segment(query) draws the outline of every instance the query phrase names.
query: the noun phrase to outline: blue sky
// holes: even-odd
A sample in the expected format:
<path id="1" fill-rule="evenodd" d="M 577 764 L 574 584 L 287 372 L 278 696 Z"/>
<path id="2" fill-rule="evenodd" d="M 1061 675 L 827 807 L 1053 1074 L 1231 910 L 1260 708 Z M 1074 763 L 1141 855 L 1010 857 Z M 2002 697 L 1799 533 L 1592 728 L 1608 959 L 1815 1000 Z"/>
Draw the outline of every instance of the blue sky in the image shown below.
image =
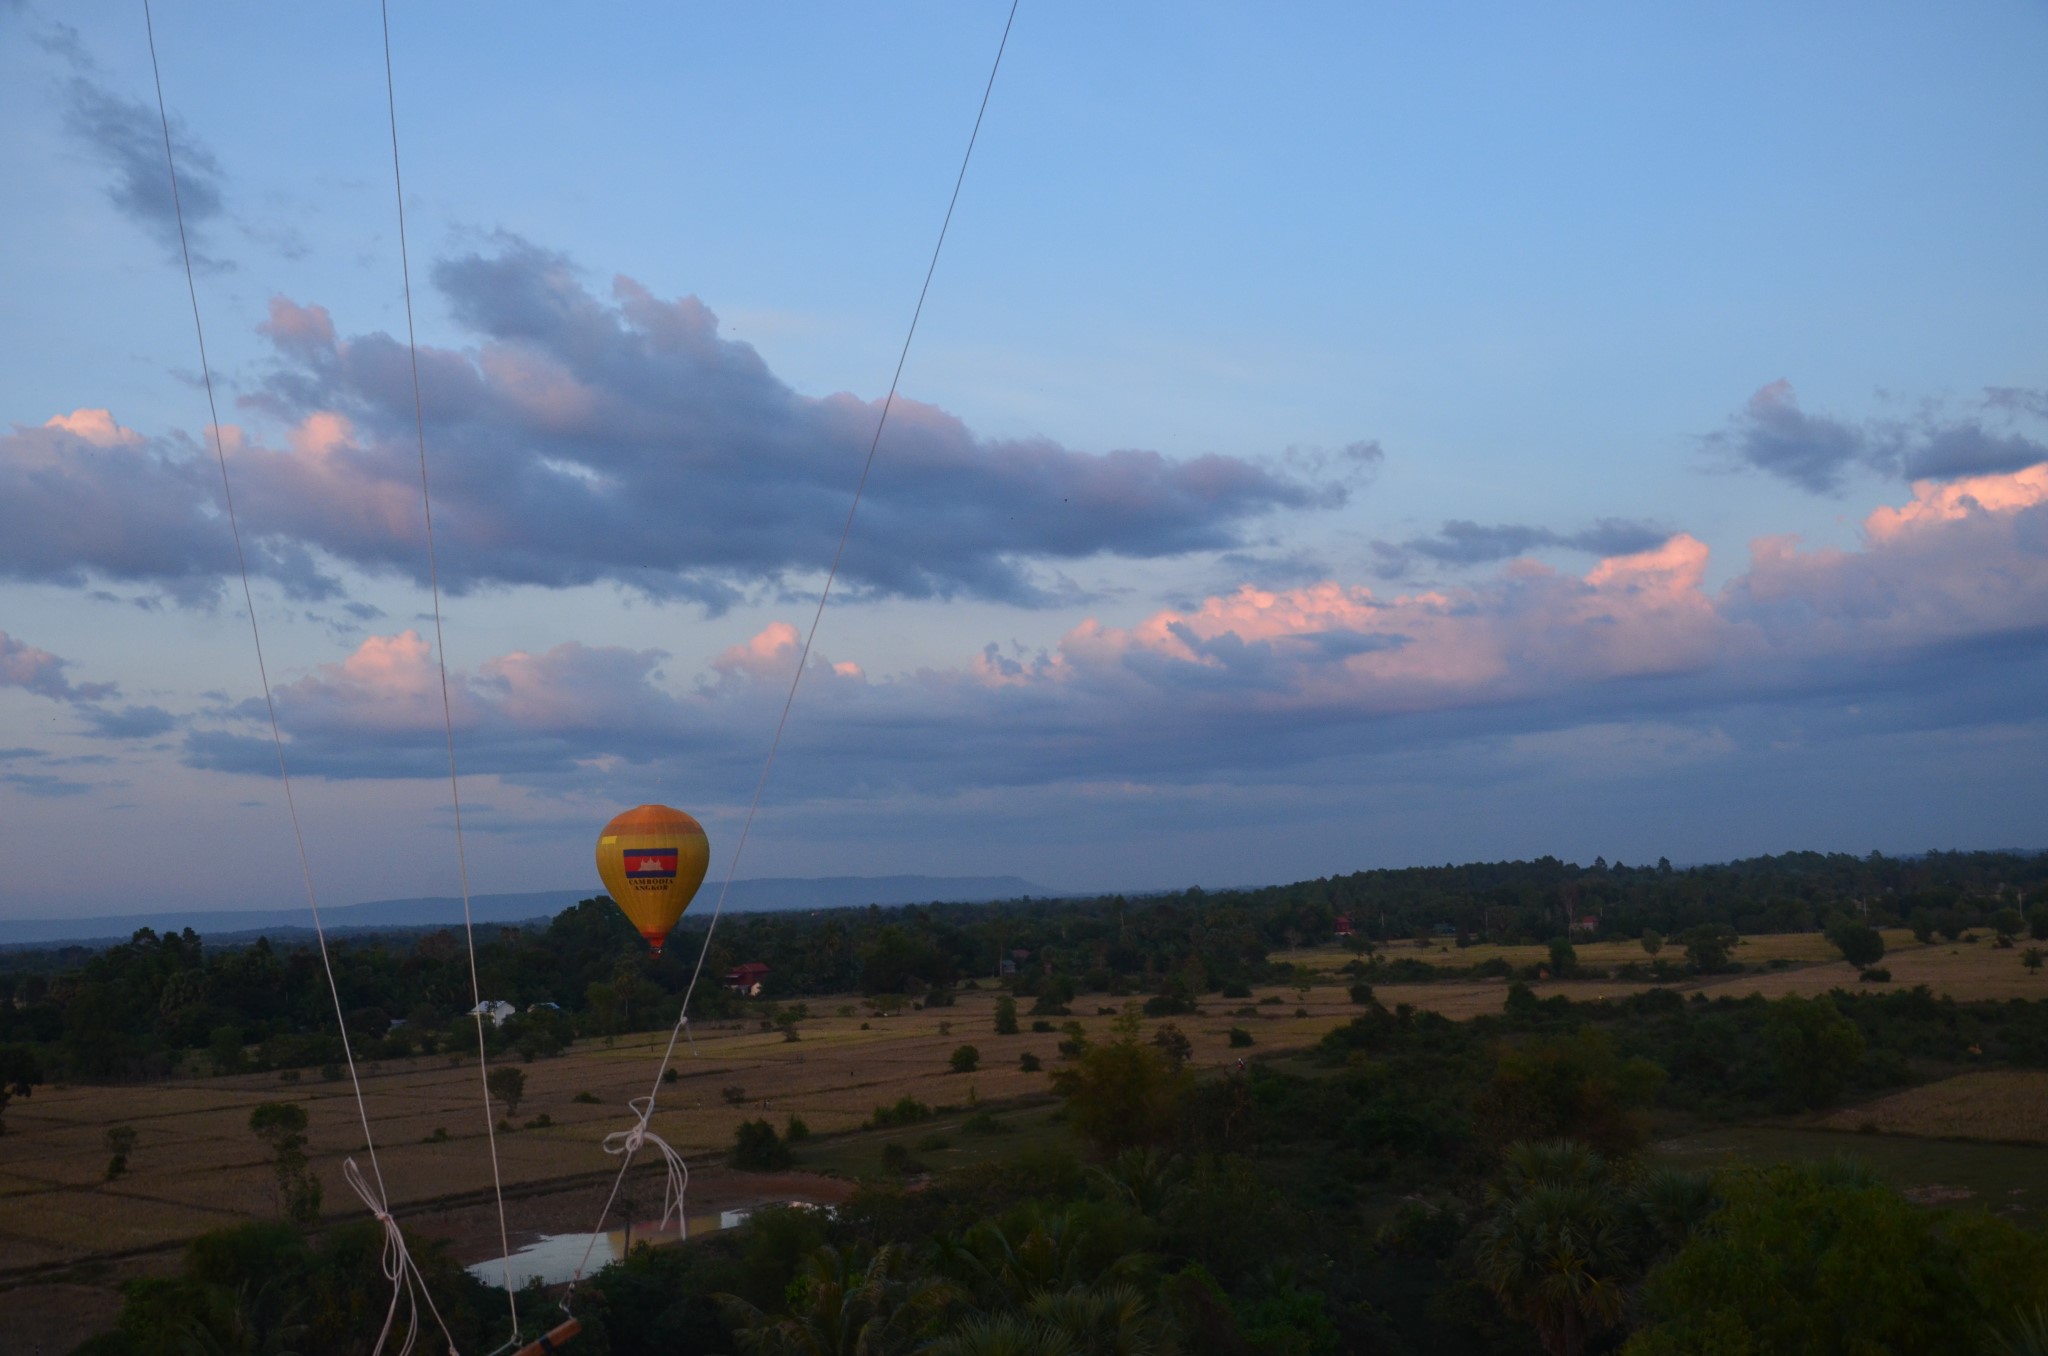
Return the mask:
<path id="1" fill-rule="evenodd" d="M 1285 879 L 1373 865 L 1507 855 L 1703 859 L 1799 847 L 2037 846 L 2048 771 L 2039 709 L 2048 596 L 2048 277 L 2038 250 L 2048 224 L 2048 13 L 2039 6 L 1097 7 L 1024 1 L 833 607 L 741 875 L 1013 872 L 1062 888 Z M 705 818 L 722 869 L 810 612 L 1004 20 L 1001 5 L 394 9 L 394 55 L 458 721 L 478 889 L 557 888 L 589 877 L 588 836 L 620 805 L 666 798 Z M 140 11 L 0 5 L 0 172 L 9 184 L 0 418 L 0 914 L 290 902 L 297 888 L 238 590 L 230 590 L 183 279 L 167 228 Z M 404 495 L 411 389 L 391 384 L 404 336 L 379 29 L 373 13 L 160 4 L 155 23 L 200 262 L 199 291 L 318 888 L 334 901 L 447 892 L 454 880 L 419 530 Z"/>

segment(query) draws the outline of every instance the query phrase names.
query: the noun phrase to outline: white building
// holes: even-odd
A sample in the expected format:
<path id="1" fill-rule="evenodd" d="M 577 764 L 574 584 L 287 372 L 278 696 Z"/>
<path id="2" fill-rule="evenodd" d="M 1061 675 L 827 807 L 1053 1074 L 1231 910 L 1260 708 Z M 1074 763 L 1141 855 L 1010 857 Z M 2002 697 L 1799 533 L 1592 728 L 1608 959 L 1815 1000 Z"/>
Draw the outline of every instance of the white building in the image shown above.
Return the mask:
<path id="1" fill-rule="evenodd" d="M 494 1026 L 502 1026 L 506 1020 L 515 1015 L 517 1010 L 513 1004 L 503 1001 L 484 1000 L 471 1010 L 468 1016 L 490 1016 Z"/>

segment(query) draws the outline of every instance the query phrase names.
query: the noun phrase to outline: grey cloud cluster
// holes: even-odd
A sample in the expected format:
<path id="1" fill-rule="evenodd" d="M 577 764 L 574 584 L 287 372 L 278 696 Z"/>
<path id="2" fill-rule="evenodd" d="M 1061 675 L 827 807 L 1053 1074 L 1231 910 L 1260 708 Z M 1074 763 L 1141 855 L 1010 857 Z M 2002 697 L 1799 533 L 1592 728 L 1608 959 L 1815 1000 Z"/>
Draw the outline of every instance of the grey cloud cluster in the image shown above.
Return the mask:
<path id="1" fill-rule="evenodd" d="M 59 104 L 65 129 L 111 173 L 105 190 L 113 207 L 149 232 L 175 260 L 180 252 L 178 213 L 181 207 L 194 264 L 208 269 L 225 267 L 201 247 L 208 227 L 224 215 L 224 172 L 216 157 L 174 116 L 170 121 L 178 168 L 176 201 L 165 159 L 163 123 L 155 106 L 116 94 L 105 85 L 72 29 L 56 23 L 39 35 L 40 45 L 68 66 L 70 73 L 59 88 Z"/>
<path id="2" fill-rule="evenodd" d="M 1789 382 L 1779 379 L 1759 389 L 1724 429 L 1705 437 L 1706 446 L 1742 465 L 1766 472 L 1818 494 L 1839 491 L 1848 473 L 1861 468 L 1912 479 L 1943 479 L 2010 472 L 2048 460 L 2048 441 L 2017 426 L 2019 420 L 2048 420 L 2048 393 L 2014 388 L 1991 388 L 1982 395 L 1976 415 L 1957 417 L 1932 412 L 1908 421 L 1853 422 L 1805 412 Z M 1989 427 L 1987 420 L 2001 420 L 2007 427 Z"/>
<path id="3" fill-rule="evenodd" d="M 1523 524 L 1481 524 L 1468 520 L 1446 520 L 1436 534 L 1395 543 L 1375 542 L 1380 574 L 1394 578 L 1406 573 L 1417 555 L 1444 565 L 1467 566 L 1492 563 L 1521 556 L 1538 549 L 1561 548 L 1603 556 L 1631 554 L 1653 548 L 1669 538 L 1671 529 L 1639 519 L 1603 518 L 1576 532 L 1563 533 L 1547 528 Z"/>
<path id="4" fill-rule="evenodd" d="M 204 605 L 215 600 L 222 581 L 236 570 L 234 550 L 222 504 L 218 472 L 211 456 L 184 439 L 147 440 L 117 426 L 102 411 L 80 411 L 37 427 L 17 427 L 0 436 L 0 577 L 85 588 L 94 579 L 151 587 L 184 604 Z M 279 582 L 296 598 L 327 598 L 338 593 L 338 583 L 320 569 L 306 546 L 278 533 L 257 533 L 247 539 L 253 570 Z"/>
<path id="5" fill-rule="evenodd" d="M 696 298 L 661 301 L 627 278 L 614 280 L 609 301 L 592 295 L 565 258 L 510 239 L 493 252 L 450 259 L 433 272 L 454 313 L 480 340 L 475 350 L 422 349 L 420 358 L 443 587 L 567 586 L 604 582 L 718 608 L 830 561 L 879 410 L 847 394 L 810 399 L 778 380 L 750 345 L 719 338 L 716 317 Z M 1336 506 L 1347 490 L 1222 454 L 1173 459 L 1151 451 L 1080 452 L 1043 440 L 987 441 L 941 409 L 898 398 L 841 572 L 851 592 L 912 598 L 970 596 L 1028 606 L 1054 600 L 1045 567 L 1098 556 L 1155 557 L 1241 546 L 1247 524 L 1276 511 Z M 230 459 L 251 565 L 303 598 L 333 595 L 332 562 L 423 580 L 426 565 L 408 352 L 386 334 L 340 338 L 324 309 L 278 300 L 264 328 L 279 361 L 245 403 L 291 424 L 288 448 L 267 448 L 230 430 Z M 233 568 L 205 458 L 185 443 L 143 440 L 91 411 L 0 439 L 0 575 L 74 582 L 94 574 L 192 592 Z"/>
<path id="6" fill-rule="evenodd" d="M 0 687 L 18 687 L 36 695 L 63 702 L 96 701 L 114 694 L 116 690 L 112 685 L 94 683 L 74 684 L 63 674 L 68 662 L 51 652 L 36 647 L 0 631 Z"/>
<path id="7" fill-rule="evenodd" d="M 0 688 L 17 688 L 34 695 L 67 705 L 86 722 L 83 734 L 117 740 L 168 734 L 178 723 L 170 714 L 155 706 L 110 707 L 104 704 L 120 695 L 114 684 L 73 681 L 65 674 L 69 661 L 0 630 Z M 10 771 L 0 772 L 0 782 L 23 794 L 45 798 L 81 795 L 92 789 L 94 784 L 42 771 Z M 0 766 L 27 762 L 53 766 L 105 762 L 105 757 L 91 755 L 57 758 L 35 747 L 0 748 Z"/>

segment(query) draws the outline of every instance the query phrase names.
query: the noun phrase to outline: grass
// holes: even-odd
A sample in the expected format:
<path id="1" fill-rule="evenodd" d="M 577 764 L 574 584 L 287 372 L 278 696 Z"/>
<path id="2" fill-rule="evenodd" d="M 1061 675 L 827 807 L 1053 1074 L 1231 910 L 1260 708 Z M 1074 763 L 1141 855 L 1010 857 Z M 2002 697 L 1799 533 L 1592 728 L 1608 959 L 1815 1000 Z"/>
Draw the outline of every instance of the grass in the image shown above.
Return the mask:
<path id="1" fill-rule="evenodd" d="M 1925 985 L 1937 994 L 1963 1001 L 2048 998 L 2048 971 L 2030 974 L 2019 961 L 2023 949 L 1998 949 L 1987 936 L 1976 942 L 1917 942 L 1906 929 L 1885 929 L 1887 954 L 1880 964 L 1892 974 L 1889 983 L 1866 983 L 1819 932 L 1744 937 L 1731 954 L 1743 972 L 1683 981 L 1668 987 L 1735 996 L 1757 993 L 1773 998 L 1792 994 L 1810 996 L 1841 988 L 1874 993 Z M 1461 950 L 1447 941 L 1433 941 L 1425 947 L 1408 941 L 1390 944 L 1380 953 L 1391 959 L 1411 959 L 1440 967 L 1464 969 L 1498 957 L 1518 967 L 1549 962 L 1548 946 L 1474 945 Z M 1411 985 L 1375 985 L 1383 1002 L 1407 1001 L 1457 1018 L 1476 1014 L 1485 992 L 1497 992 L 1506 982 L 1451 979 Z M 1272 959 L 1311 971 L 1317 986 L 1340 986 L 1353 981 L 1340 969 L 1354 958 L 1347 951 L 1320 948 L 1276 953 Z M 1611 970 L 1651 959 L 1636 941 L 1578 943 L 1574 948 L 1580 966 Z M 1570 979 L 1547 981 L 1535 986 L 1540 994 L 1564 993 L 1577 997 L 1613 996 L 1653 987 L 1650 982 Z M 1684 950 L 1668 940 L 1658 957 L 1682 965 Z M 1439 987 L 1447 991 L 1432 1002 L 1426 995 Z"/>
<path id="2" fill-rule="evenodd" d="M 1889 1134 L 2034 1144 L 2048 1143 L 2048 1072 L 1998 1069 L 1966 1073 L 1836 1112 L 1821 1123 L 1831 1130 L 1860 1131 L 1867 1127 Z"/>
<path id="3" fill-rule="evenodd" d="M 1846 1155 L 1865 1162 L 1880 1176 L 1920 1203 L 1981 1206 L 2031 1226 L 2048 1222 L 2048 1147 L 1960 1142 L 1878 1134 L 1845 1133 L 1825 1129 L 1772 1126 L 1747 1126 L 1713 1130 L 1661 1143 L 1655 1148 L 1670 1160 L 1689 1167 L 1717 1166 L 1734 1161 L 1780 1162 Z"/>
<path id="4" fill-rule="evenodd" d="M 916 1160 L 936 1171 L 1010 1159 L 1025 1147 L 1037 1151 L 1065 1149 L 1080 1157 L 1085 1147 L 1066 1127 L 1057 1104 L 1048 1100 L 1030 1105 L 965 1109 L 911 1125 L 809 1142 L 797 1147 L 798 1168 L 856 1179 L 890 1177 L 882 1159 L 887 1145 L 900 1143 Z M 1004 1129 L 1000 1134 L 966 1132 L 966 1122 L 986 1109 Z M 919 1143 L 936 1138 L 946 1141 L 944 1148 L 919 1148 Z"/>

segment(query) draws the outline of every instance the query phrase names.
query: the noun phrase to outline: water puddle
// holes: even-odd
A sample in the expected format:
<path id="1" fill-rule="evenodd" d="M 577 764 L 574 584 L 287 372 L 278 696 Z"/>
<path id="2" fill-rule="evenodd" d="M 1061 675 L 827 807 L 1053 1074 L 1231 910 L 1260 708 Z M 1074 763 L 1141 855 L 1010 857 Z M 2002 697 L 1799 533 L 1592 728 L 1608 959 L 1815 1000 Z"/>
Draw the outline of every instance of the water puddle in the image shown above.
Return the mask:
<path id="1" fill-rule="evenodd" d="M 467 1266 L 467 1272 L 489 1286 L 504 1287 L 508 1281 L 515 1290 L 537 1279 L 545 1285 L 564 1284 L 575 1278 L 580 1265 L 587 1277 L 609 1263 L 622 1259 L 628 1249 L 626 1229 L 595 1234 L 585 1233 L 546 1234 L 535 1236 L 504 1259 L 492 1258 Z M 631 1246 L 670 1246 L 684 1237 L 673 1224 L 667 1229 L 655 1229 L 651 1223 L 631 1230 Z M 690 1221 L 690 1236 L 717 1230 L 720 1223 L 714 1216 Z"/>
<path id="2" fill-rule="evenodd" d="M 659 1230 L 652 1221 L 634 1226 L 630 1231 L 622 1229 L 596 1234 L 582 1233 L 513 1235 L 526 1240 L 505 1259 L 492 1258 L 466 1266 L 468 1273 L 489 1286 L 502 1287 L 508 1282 L 516 1290 L 536 1279 L 546 1286 L 565 1284 L 575 1278 L 580 1267 L 587 1278 L 604 1266 L 622 1259 L 630 1247 L 666 1246 L 740 1225 L 760 1206 L 744 1206 L 688 1219 L 687 1233 L 674 1225 Z M 821 1209 L 807 1201 L 772 1202 L 795 1209 Z M 828 1215 L 835 1213 L 832 1207 L 822 1207 Z"/>

